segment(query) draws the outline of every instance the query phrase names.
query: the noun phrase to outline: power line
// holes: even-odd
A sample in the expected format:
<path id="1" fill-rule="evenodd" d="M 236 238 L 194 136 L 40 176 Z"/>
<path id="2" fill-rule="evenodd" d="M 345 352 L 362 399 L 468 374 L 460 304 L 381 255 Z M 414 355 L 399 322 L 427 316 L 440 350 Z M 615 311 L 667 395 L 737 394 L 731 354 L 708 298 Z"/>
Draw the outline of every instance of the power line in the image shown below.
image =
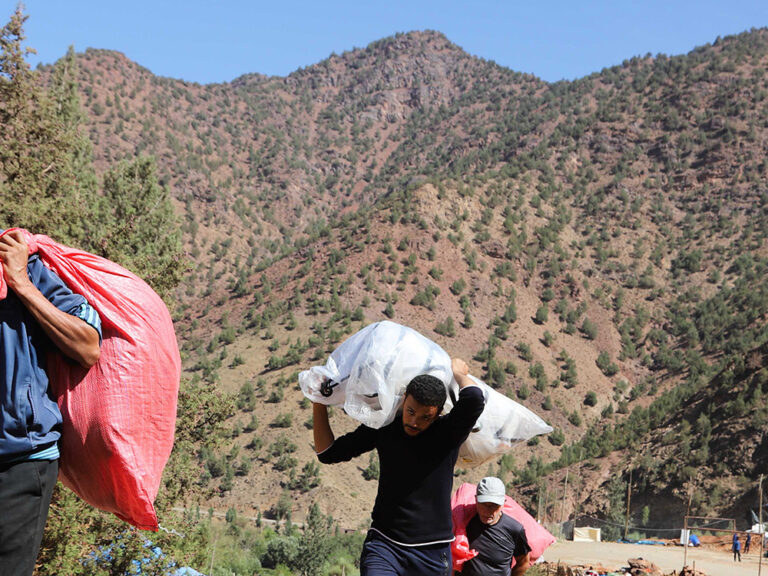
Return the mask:
<path id="1" fill-rule="evenodd" d="M 632 530 L 648 532 L 652 531 L 659 532 L 674 532 L 679 533 L 683 528 L 655 528 L 629 525 L 628 528 Z M 600 523 L 620 528 L 624 528 L 624 524 L 617 523 L 591 516 L 584 515 L 579 517 L 579 519 L 588 519 Z M 702 528 L 706 530 L 710 528 Z"/>

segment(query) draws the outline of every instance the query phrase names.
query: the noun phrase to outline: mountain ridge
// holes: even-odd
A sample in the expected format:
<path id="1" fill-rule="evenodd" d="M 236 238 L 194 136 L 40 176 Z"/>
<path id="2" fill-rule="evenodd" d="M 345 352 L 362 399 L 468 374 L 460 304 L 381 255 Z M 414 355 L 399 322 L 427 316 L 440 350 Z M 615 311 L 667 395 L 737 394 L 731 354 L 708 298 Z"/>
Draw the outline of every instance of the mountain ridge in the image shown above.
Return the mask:
<path id="1" fill-rule="evenodd" d="M 465 356 L 478 375 L 546 417 L 559 433 L 492 465 L 530 506 L 535 506 L 536 458 L 557 461 L 564 447 L 589 437 L 587 430 L 634 420 L 657 423 L 647 409 L 692 379 L 692 365 L 706 382 L 726 355 L 749 357 L 753 349 L 731 337 L 737 326 L 758 348 L 765 340 L 765 305 L 757 278 L 766 258 L 766 116 L 768 31 L 761 29 L 720 40 L 681 56 L 638 57 L 578 80 L 551 84 L 466 54 L 439 33 L 421 32 L 392 36 L 281 77 L 242 76 L 228 84 L 202 85 L 158 77 L 126 59 L 91 49 L 80 56 L 80 87 L 97 165 L 151 152 L 182 216 L 186 247 L 195 268 L 178 293 L 176 318 L 188 376 L 241 395 L 248 384 L 260 400 L 258 433 L 246 435 L 247 410 L 233 420 L 235 454 L 223 468 L 235 470 L 241 457 L 255 464 L 211 501 L 215 506 L 274 508 L 281 490 L 293 493 L 299 515 L 324 487 L 354 486 L 355 501 L 335 514 L 353 526 L 363 521 L 374 484 L 359 477 L 360 463 L 318 471 L 323 483 L 307 490 L 293 489 L 303 463 L 313 462 L 305 405 L 293 385 L 297 370 L 319 362 L 348 334 L 369 322 L 389 318 L 413 326 L 454 354 Z M 565 511 L 586 503 L 608 516 L 611 465 L 592 490 L 583 484 Z M 644 489 L 648 501 L 663 491 L 670 506 L 679 505 L 683 475 L 658 479 L 666 485 Z M 284 467 L 267 446 L 289 432 L 295 442 L 293 466 Z M 553 480 L 575 464 L 566 460 L 548 473 Z M 603 454 L 605 462 L 626 457 L 626 447 Z M 294 415 L 287 431 L 273 423 L 286 414 Z M 684 420 L 694 417 L 677 406 L 669 410 Z M 742 307 L 755 311 L 752 319 L 738 318 Z M 351 425 L 336 414 L 334 429 Z M 264 446 L 247 449 L 258 435 Z M 486 468 L 459 475 L 471 479 Z"/>

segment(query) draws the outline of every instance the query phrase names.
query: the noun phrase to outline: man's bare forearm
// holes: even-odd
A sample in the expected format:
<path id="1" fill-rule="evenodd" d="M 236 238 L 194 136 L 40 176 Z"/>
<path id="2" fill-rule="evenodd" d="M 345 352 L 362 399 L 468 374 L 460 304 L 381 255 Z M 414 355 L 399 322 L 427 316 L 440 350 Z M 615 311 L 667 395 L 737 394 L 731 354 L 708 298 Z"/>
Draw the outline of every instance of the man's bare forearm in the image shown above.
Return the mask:
<path id="1" fill-rule="evenodd" d="M 31 283 L 19 289 L 14 287 L 15 293 L 58 349 L 65 355 L 87 368 L 93 366 L 98 360 L 100 352 L 98 331 L 81 319 L 60 310 L 47 300 L 41 292 Z"/>
<path id="2" fill-rule="evenodd" d="M 313 403 L 313 433 L 316 453 L 320 453 L 324 451 L 333 444 L 335 438 L 330 426 L 327 407 L 326 405 L 318 403 Z"/>
<path id="3" fill-rule="evenodd" d="M 515 557 L 515 565 L 510 572 L 510 576 L 522 576 L 527 570 L 530 566 L 529 557 L 527 554 L 523 556 Z"/>

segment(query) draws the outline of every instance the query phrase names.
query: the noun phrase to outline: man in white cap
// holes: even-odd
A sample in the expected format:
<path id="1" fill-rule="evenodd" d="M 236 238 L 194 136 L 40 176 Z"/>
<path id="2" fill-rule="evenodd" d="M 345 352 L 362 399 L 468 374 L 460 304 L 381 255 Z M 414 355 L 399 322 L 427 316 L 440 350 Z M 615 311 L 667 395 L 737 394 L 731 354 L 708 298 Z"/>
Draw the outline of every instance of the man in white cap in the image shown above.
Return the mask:
<path id="1" fill-rule="evenodd" d="M 520 576 L 525 573 L 529 566 L 529 547 L 523 526 L 510 516 L 502 512 L 506 494 L 504 482 L 496 477 L 485 477 L 477 484 L 476 497 L 477 515 L 472 518 L 466 528 L 470 548 L 479 554 L 466 562 L 461 572 L 462 576 Z M 514 569 L 511 566 L 513 557 L 515 561 Z"/>

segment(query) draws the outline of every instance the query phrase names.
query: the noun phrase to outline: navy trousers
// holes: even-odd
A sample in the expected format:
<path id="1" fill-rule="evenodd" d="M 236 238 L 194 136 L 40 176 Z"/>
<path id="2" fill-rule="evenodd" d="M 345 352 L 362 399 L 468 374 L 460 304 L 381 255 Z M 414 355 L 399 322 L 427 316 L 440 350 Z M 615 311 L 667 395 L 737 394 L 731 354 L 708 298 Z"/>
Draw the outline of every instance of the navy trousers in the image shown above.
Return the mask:
<path id="1" fill-rule="evenodd" d="M 425 546 L 409 547 L 400 546 L 390 541 L 373 531 L 369 531 L 363 546 L 361 558 L 361 576 L 450 576 L 452 572 L 452 563 L 450 547 L 450 543 L 445 543 Z"/>
<path id="2" fill-rule="evenodd" d="M 32 576 L 44 530 L 53 489 L 57 481 L 58 469 L 58 460 L 32 460 L 12 464 L 0 465 L 0 576 Z"/>

